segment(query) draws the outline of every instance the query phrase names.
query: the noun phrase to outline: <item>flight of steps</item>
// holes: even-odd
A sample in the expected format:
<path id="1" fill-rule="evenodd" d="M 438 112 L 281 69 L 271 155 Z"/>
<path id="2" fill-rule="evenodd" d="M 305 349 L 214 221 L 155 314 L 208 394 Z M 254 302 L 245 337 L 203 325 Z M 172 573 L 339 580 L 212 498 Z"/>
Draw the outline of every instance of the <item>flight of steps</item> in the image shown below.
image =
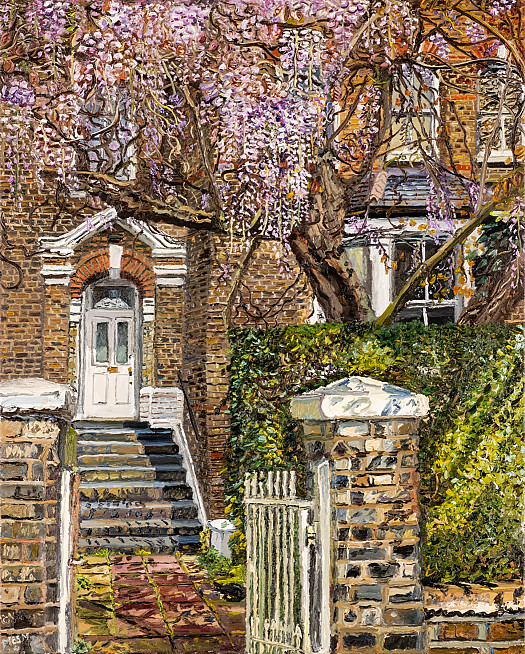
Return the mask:
<path id="1" fill-rule="evenodd" d="M 187 483 L 181 455 L 169 429 L 153 429 L 144 423 L 80 421 L 74 424 L 78 437 L 78 464 L 80 476 L 80 529 L 78 547 L 79 553 L 92 553 L 105 549 L 115 552 L 128 553 L 144 550 L 158 554 L 167 554 L 179 550 L 191 550 L 199 546 L 201 526 L 197 518 L 197 509 L 192 496 L 192 490 Z"/>

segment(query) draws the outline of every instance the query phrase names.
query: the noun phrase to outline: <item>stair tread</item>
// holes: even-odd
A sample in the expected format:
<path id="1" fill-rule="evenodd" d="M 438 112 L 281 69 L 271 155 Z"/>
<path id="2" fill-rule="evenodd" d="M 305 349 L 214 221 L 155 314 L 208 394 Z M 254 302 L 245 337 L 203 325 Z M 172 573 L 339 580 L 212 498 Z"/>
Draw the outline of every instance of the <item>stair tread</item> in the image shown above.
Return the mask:
<path id="1" fill-rule="evenodd" d="M 163 470 L 174 469 L 178 470 L 182 468 L 182 462 L 172 463 L 163 463 L 155 464 L 150 462 L 149 458 L 143 455 L 139 458 L 147 460 L 147 465 L 131 465 L 124 462 L 122 464 L 122 469 L 142 469 L 142 468 Z M 93 465 L 86 464 L 88 465 L 79 465 L 79 469 L 83 470 L 100 469 L 104 469 L 108 467 L 113 467 L 115 466 Z M 123 455 L 118 455 L 100 454 L 99 457 L 112 457 L 109 461 L 118 461 Z M 87 455 L 91 458 L 92 458 L 92 455 Z"/>
<path id="2" fill-rule="evenodd" d="M 96 445 L 100 447 L 100 445 L 114 445 L 118 446 L 123 444 L 123 441 L 102 441 L 98 440 L 94 441 L 88 441 L 77 439 L 77 447 L 84 447 L 87 445 Z M 137 442 L 136 445 L 141 445 L 141 443 Z M 131 443 L 134 441 L 128 441 Z"/>
<path id="3" fill-rule="evenodd" d="M 162 488 L 167 485 L 174 486 L 188 486 L 187 481 L 170 481 L 148 480 L 131 480 L 123 482 L 123 479 L 119 482 L 105 481 L 89 481 L 85 480 L 80 482 L 80 488 L 108 488 L 141 487 Z"/>
<path id="4" fill-rule="evenodd" d="M 107 466 L 79 466 L 80 472 L 85 471 L 104 470 L 102 471 L 110 470 L 114 471 L 115 470 L 121 470 L 118 468 L 114 468 Z M 121 469 L 124 470 L 139 470 L 143 471 L 145 470 L 149 471 L 154 470 L 157 468 L 151 465 L 145 466 L 139 466 L 123 465 Z"/>
<path id="5" fill-rule="evenodd" d="M 162 508 L 166 506 L 178 506 L 176 507 L 190 506 L 194 505 L 194 500 L 182 499 L 180 500 L 176 500 L 154 501 L 148 502 L 132 501 L 128 502 L 94 501 L 93 502 L 85 501 L 81 503 L 82 505 L 90 508 L 96 506 L 102 508 L 121 508 L 123 509 L 128 508 L 132 509 L 149 508 Z"/>
<path id="6" fill-rule="evenodd" d="M 144 542 L 160 540 L 162 541 L 171 540 L 175 541 L 180 540 L 193 540 L 197 541 L 200 537 L 197 535 L 182 535 L 184 536 L 178 535 L 143 536 L 139 535 L 135 536 L 121 536 L 117 535 L 113 536 L 100 536 L 89 538 L 79 538 L 79 545 L 82 546 L 83 542 L 86 543 L 90 541 L 98 541 L 102 540 L 106 541 L 133 542 L 139 541 L 140 542 Z"/>
<path id="7" fill-rule="evenodd" d="M 183 545 L 196 546 L 200 541 L 200 535 L 183 536 L 179 535 L 167 535 L 165 536 L 131 536 L 127 537 L 117 536 L 98 537 L 88 538 L 80 538 L 78 542 L 78 549 L 80 552 L 85 551 L 95 551 L 101 549 L 111 549 L 122 550 L 127 548 L 131 551 L 142 550 L 162 550 L 177 551 Z"/>
<path id="8" fill-rule="evenodd" d="M 87 429 L 77 429 L 77 434 L 81 435 L 92 434 L 105 434 L 109 435 L 118 434 L 127 434 L 132 435 L 137 434 L 135 430 L 128 428 L 117 427 L 111 428 L 99 428 L 94 427 Z"/>
<path id="9" fill-rule="evenodd" d="M 125 526 L 129 525 L 134 526 L 149 526 L 147 525 L 156 526 L 191 527 L 198 526 L 200 525 L 199 520 L 190 518 L 171 519 L 159 518 L 151 518 L 137 519 L 133 518 L 129 519 L 124 518 L 112 519 L 110 523 L 106 520 L 94 518 L 96 519 L 81 519 L 81 527 L 108 527 L 124 525 Z"/>

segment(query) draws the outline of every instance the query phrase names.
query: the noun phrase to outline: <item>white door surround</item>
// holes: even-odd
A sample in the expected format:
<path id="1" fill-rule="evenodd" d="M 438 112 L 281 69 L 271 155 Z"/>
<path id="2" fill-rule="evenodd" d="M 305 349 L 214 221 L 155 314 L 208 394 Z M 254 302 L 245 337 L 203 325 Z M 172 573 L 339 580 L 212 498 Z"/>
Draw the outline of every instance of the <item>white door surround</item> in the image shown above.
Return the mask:
<path id="1" fill-rule="evenodd" d="M 80 382 L 81 418 L 134 419 L 138 417 L 138 374 L 140 370 L 140 333 L 141 321 L 138 312 L 138 297 L 136 289 L 132 284 L 121 279 L 113 280 L 107 278 L 102 281 L 94 283 L 85 291 L 83 296 L 82 337 L 80 341 Z"/>

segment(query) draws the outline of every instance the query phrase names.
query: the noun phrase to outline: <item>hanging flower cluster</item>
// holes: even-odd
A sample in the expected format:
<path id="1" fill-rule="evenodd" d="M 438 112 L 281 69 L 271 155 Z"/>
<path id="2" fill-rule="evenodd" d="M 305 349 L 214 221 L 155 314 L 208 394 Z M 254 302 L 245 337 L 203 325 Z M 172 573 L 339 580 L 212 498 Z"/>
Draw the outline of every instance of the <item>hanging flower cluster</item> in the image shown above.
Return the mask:
<path id="1" fill-rule="evenodd" d="M 233 236 L 264 236 L 280 241 L 280 251 L 287 254 L 292 227 L 309 216 L 313 194 L 323 191 L 316 176 L 319 154 L 327 149 L 344 164 L 364 169 L 379 151 L 384 96 L 390 79 L 413 69 L 419 47 L 420 17 L 409 0 L 226 0 L 202 4 L 187 0 L 142 0 L 139 4 L 118 0 L 10 0 L 0 8 L 0 105 L 6 164 L 13 193 L 17 194 L 24 170 L 54 168 L 64 183 L 78 187 L 87 174 L 93 173 L 93 183 L 108 188 L 135 187 L 150 200 L 175 210 L 199 211 L 217 216 L 217 222 Z M 456 12 L 438 6 L 429 12 L 435 24 L 427 43 L 444 60 L 449 54 L 448 36 L 455 34 L 480 42 L 486 34 L 473 20 L 462 20 Z M 432 221 L 445 218 L 453 229 L 454 211 L 445 180 L 438 190 L 433 184 L 442 173 L 437 165 L 427 210 Z M 331 120 L 342 97 L 354 110 L 346 134 L 330 140 Z M 416 97 L 403 97 L 397 119 L 417 113 Z M 499 14 L 511 7 L 509 0 L 493 0 L 491 12 Z M 423 68 L 417 68 L 420 79 L 429 73 Z"/>

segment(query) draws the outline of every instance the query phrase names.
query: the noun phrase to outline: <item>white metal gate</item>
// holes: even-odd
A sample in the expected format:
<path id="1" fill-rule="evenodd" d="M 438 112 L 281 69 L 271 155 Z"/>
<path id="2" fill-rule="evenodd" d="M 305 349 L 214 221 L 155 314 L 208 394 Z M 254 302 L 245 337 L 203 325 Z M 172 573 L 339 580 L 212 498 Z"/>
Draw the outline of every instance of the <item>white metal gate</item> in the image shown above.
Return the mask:
<path id="1" fill-rule="evenodd" d="M 247 556 L 247 654 L 327 654 L 329 650 L 329 604 L 330 524 L 328 462 L 321 462 L 313 471 L 313 499 L 302 499 L 297 496 L 295 472 L 281 471 L 247 474 L 245 487 Z"/>

